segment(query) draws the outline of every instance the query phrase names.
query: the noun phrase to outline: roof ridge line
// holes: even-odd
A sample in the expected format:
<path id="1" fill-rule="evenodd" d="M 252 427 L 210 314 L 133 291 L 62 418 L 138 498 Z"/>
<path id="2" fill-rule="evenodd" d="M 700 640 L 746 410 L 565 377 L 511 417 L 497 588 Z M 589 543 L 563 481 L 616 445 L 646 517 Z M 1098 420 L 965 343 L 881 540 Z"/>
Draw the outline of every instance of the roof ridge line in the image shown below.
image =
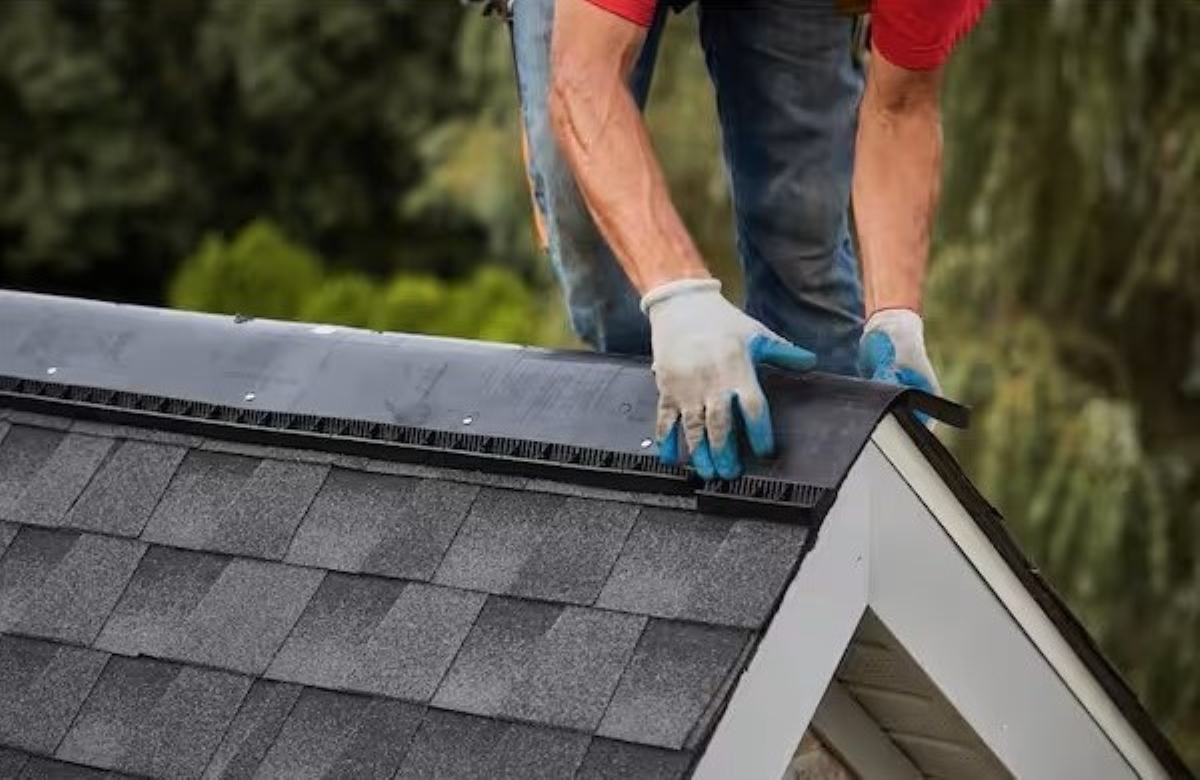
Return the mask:
<path id="1" fill-rule="evenodd" d="M 612 489 L 615 482 L 624 491 L 694 495 L 701 513 L 724 515 L 751 514 L 776 521 L 810 523 L 818 520 L 832 503 L 836 490 L 767 475 L 748 475 L 732 482 L 699 482 L 690 469 L 665 466 L 654 456 L 587 447 L 389 423 L 239 407 L 148 394 L 0 375 L 0 405 L 73 418 L 161 429 L 258 444 L 274 444 L 453 468 L 487 467 L 490 471 L 512 473 L 532 478 L 545 477 Z"/>

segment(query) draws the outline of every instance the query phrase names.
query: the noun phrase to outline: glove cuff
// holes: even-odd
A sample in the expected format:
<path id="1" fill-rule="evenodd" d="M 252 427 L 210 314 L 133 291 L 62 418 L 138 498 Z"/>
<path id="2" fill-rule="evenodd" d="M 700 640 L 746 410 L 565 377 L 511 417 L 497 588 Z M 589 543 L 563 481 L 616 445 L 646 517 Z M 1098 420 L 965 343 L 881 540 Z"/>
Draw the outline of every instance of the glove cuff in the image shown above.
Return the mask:
<path id="1" fill-rule="evenodd" d="M 715 292 L 719 294 L 722 286 L 720 281 L 712 278 L 706 279 L 680 279 L 665 283 L 651 290 L 641 299 L 640 306 L 643 314 L 649 315 L 652 307 L 669 299 L 700 292 Z"/>
<path id="2" fill-rule="evenodd" d="M 875 331 L 882 331 L 889 334 L 911 334 L 922 344 L 924 339 L 922 318 L 918 313 L 910 309 L 902 308 L 880 310 L 871 315 L 864 326 L 863 337 Z"/>

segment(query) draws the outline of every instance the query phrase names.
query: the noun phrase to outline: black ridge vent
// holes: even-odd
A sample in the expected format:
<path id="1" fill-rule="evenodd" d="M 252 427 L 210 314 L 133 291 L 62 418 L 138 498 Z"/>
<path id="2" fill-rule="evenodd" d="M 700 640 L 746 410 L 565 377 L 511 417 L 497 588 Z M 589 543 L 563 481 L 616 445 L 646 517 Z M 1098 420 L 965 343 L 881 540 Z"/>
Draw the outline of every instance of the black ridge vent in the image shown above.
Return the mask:
<path id="1" fill-rule="evenodd" d="M 743 514 L 752 509 L 758 515 L 790 523 L 816 523 L 832 503 L 836 490 L 770 478 L 749 476 L 733 482 L 712 481 L 701 486 L 688 469 L 665 466 L 654 456 L 498 436 L 422 428 L 354 419 L 229 406 L 147 394 L 0 376 L 0 404 L 72 417 L 136 425 L 141 424 L 221 438 L 286 445 L 452 467 L 479 468 L 533 477 L 544 477 L 616 488 L 679 494 L 694 494 L 702 511 L 715 514 Z"/>

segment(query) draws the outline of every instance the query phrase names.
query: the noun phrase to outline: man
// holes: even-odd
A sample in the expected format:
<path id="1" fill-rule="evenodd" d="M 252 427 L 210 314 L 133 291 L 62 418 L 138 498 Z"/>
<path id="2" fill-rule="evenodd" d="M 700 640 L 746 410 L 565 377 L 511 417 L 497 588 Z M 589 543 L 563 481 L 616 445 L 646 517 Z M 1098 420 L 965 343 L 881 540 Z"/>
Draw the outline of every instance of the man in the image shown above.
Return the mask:
<path id="1" fill-rule="evenodd" d="M 667 7 L 656 0 L 514 0 L 513 31 L 534 196 L 576 332 L 597 350 L 652 355 L 660 395 L 657 430 L 660 457 L 669 464 L 683 460 L 683 443 L 700 477 L 734 478 L 740 474 L 739 427 L 755 455 L 768 456 L 774 449 L 768 406 L 754 371 L 761 364 L 802 371 L 813 367 L 935 390 L 938 384 L 924 348 L 921 293 L 939 187 L 941 145 L 939 86 L 941 68 L 957 40 L 975 23 L 987 0 L 874 0 L 872 57 L 865 85 L 852 53 L 852 19 L 832 0 L 699 0 L 700 37 L 716 96 L 736 216 L 737 246 L 747 288 L 744 313 L 725 300 L 673 206 L 641 115 Z M 865 308 L 848 216 L 851 192 L 865 284 Z"/>

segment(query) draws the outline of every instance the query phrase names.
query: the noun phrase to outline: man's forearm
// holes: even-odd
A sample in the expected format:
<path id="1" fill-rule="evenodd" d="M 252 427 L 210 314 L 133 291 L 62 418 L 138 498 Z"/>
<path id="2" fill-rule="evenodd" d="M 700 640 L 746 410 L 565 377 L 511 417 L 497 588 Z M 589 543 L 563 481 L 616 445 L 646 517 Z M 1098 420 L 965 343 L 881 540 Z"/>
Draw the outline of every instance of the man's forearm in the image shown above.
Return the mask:
<path id="1" fill-rule="evenodd" d="M 552 85 L 549 99 L 551 115 L 559 145 L 570 163 L 582 193 L 597 224 L 635 287 L 642 294 L 668 281 L 710 276 L 700 255 L 670 198 L 667 184 L 643 120 L 625 83 L 640 49 L 641 35 L 624 21 L 599 10 L 583 0 L 562 0 L 556 7 Z M 618 59 L 611 56 L 614 45 L 622 53 Z M 585 29 L 588 35 L 572 34 Z"/>
<path id="2" fill-rule="evenodd" d="M 938 94 L 940 77 L 936 72 L 908 72 L 889 63 L 876 53 L 872 58 L 860 113 L 853 187 L 853 200 L 860 255 L 863 263 L 867 314 L 890 308 L 921 309 L 922 290 L 929 253 L 931 231 L 940 190 L 942 139 Z"/>

